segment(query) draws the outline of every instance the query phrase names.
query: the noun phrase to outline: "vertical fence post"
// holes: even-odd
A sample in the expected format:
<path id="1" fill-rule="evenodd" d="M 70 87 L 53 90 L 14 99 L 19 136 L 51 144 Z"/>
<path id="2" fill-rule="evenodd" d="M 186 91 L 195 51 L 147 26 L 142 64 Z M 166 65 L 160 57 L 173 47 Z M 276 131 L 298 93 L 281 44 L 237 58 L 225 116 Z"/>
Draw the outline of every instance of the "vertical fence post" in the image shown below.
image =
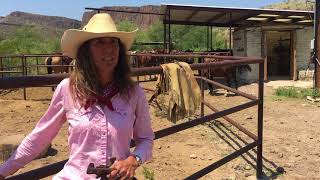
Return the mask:
<path id="1" fill-rule="evenodd" d="M 0 57 L 0 67 L 1 71 L 3 71 L 4 71 L 3 68 L 3 57 Z M 3 78 L 3 74 L 5 73 L 2 72 L 1 75 L 2 79 Z"/>
<path id="2" fill-rule="evenodd" d="M 315 75 L 315 88 L 320 91 L 320 11 L 320 0 L 316 0 L 315 9 L 314 29 L 315 33 L 314 48 L 314 55 L 315 71 L 314 77 Z"/>
<path id="3" fill-rule="evenodd" d="M 22 75 L 25 76 L 26 76 L 26 64 L 24 63 L 26 63 L 25 59 L 25 55 L 23 55 L 21 56 L 22 66 Z M 23 97 L 25 101 L 26 99 L 26 88 L 23 88 Z"/>
<path id="4" fill-rule="evenodd" d="M 39 75 L 39 69 L 38 64 L 39 66 L 39 60 L 38 62 L 39 58 L 38 60 L 39 57 L 37 55 L 36 59 L 37 71 L 37 75 Z"/>
<path id="5" fill-rule="evenodd" d="M 229 16 L 229 51 L 232 57 L 232 28 L 233 24 L 231 24 L 232 22 L 232 13 L 230 13 Z"/>
<path id="6" fill-rule="evenodd" d="M 140 56 L 135 56 L 136 57 L 136 61 L 137 63 L 136 64 L 138 69 L 139 67 L 139 60 Z M 139 83 L 139 75 L 137 75 L 137 80 Z"/>
<path id="7" fill-rule="evenodd" d="M 171 53 L 172 47 L 171 31 L 171 10 L 169 7 L 168 11 L 169 21 L 168 32 L 169 30 L 168 35 L 169 47 L 168 45 L 169 49 L 168 47 L 169 50 L 168 53 Z"/>
<path id="8" fill-rule="evenodd" d="M 28 71 L 27 62 L 26 58 L 28 57 L 24 56 L 24 61 L 25 73 L 26 77 L 28 75 Z"/>
<path id="9" fill-rule="evenodd" d="M 204 81 L 205 80 L 201 79 L 201 84 L 200 82 L 201 90 L 201 101 L 202 99 L 201 104 L 201 117 L 205 116 L 204 115 L 204 105 L 203 100 L 204 102 Z M 203 74 L 202 72 L 203 72 L 201 69 L 201 76 L 202 78 Z"/>
<path id="10" fill-rule="evenodd" d="M 258 137 L 257 156 L 257 170 L 256 174 L 257 178 L 262 178 L 263 174 L 263 164 L 262 160 L 263 156 L 263 133 L 263 103 L 264 85 L 264 61 L 263 63 L 259 63 L 259 73 L 258 92 L 258 97 L 259 101 L 258 108 Z"/>
<path id="11" fill-rule="evenodd" d="M 209 43 L 210 33 L 209 30 L 210 32 L 210 28 L 208 25 L 207 28 L 207 51 L 209 51 Z"/>
<path id="12" fill-rule="evenodd" d="M 201 79 L 201 85 L 200 83 L 201 89 L 201 99 L 204 100 L 204 88 L 205 90 L 204 85 L 204 81 L 205 80 Z M 205 116 L 204 115 L 204 104 L 201 100 L 201 117 Z M 200 76 L 202 77 L 204 76 L 204 72 L 202 68 L 200 71 Z M 200 58 L 198 58 L 198 63 L 202 63 L 203 62 L 203 58 L 198 57 Z"/>

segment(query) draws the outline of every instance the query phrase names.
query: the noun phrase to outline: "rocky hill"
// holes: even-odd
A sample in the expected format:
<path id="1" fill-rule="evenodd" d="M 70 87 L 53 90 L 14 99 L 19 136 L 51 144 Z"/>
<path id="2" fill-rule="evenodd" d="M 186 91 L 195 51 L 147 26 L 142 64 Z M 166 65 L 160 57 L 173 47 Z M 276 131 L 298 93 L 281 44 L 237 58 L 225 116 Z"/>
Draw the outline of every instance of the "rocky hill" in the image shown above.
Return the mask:
<path id="1" fill-rule="evenodd" d="M 131 13 L 115 12 L 108 12 L 112 17 L 116 23 L 123 20 L 128 20 L 134 22 L 139 27 L 143 29 L 147 28 L 154 23 L 160 20 L 160 16 L 156 15 L 142 14 Z M 107 7 L 102 7 L 103 9 L 120 10 L 133 11 L 142 12 L 146 12 L 159 13 L 160 11 L 160 6 L 146 5 L 148 6 L 134 7 L 119 6 Z M 98 13 L 95 11 L 88 11 L 83 14 L 82 20 L 82 24 L 86 24 L 91 17 L 96 13 Z"/>
<path id="2" fill-rule="evenodd" d="M 313 0 L 307 0 L 309 1 L 303 0 L 284 0 L 284 1 L 277 3 L 272 4 L 264 7 L 264 8 L 271 9 L 276 9 L 293 10 L 304 10 L 313 11 L 315 7 L 315 1 Z"/>
<path id="3" fill-rule="evenodd" d="M 4 17 L 0 16 L 0 40 L 10 37 L 18 26 L 14 26 L 4 25 L 6 23 L 12 24 L 27 25 L 37 26 L 44 32 L 43 35 L 51 37 L 56 36 L 60 36 L 62 32 L 66 29 L 73 28 L 80 28 L 82 24 L 84 24 L 97 12 L 93 11 L 87 11 L 83 14 L 82 21 L 80 21 L 64 17 L 52 16 L 48 16 L 42 15 L 23 12 L 15 11 Z M 139 27 L 143 29 L 147 28 L 151 25 L 159 20 L 160 16 L 154 15 L 139 14 L 125 13 L 113 12 L 109 12 L 115 21 L 116 23 L 123 20 L 128 20 L 134 22 Z M 126 7 L 122 6 L 110 7 L 102 7 L 104 8 L 116 10 L 123 10 L 145 12 L 160 12 L 160 6 L 155 6 L 147 5 L 149 6 L 133 7 Z"/>
<path id="4" fill-rule="evenodd" d="M 4 25 L 7 23 L 10 24 L 26 25 L 35 26 L 41 29 L 41 31 L 45 32 L 47 33 L 42 33 L 46 36 L 56 36 L 60 34 L 66 29 L 73 28 L 79 28 L 81 25 L 81 21 L 76 20 L 68 18 L 55 16 L 48 16 L 36 14 L 27 13 L 23 12 L 15 11 L 4 17 L 0 17 L 0 33 L 4 36 L 10 36 L 14 31 L 17 27 L 17 26 Z"/>
<path id="5" fill-rule="evenodd" d="M 81 26 L 81 22 L 76 20 L 63 17 L 53 16 L 49 16 L 34 14 L 16 11 L 9 14 L 8 16 L 0 18 L 0 22 L 17 24 L 26 25 L 35 25 L 44 26 L 61 29 L 73 28 L 77 28 Z"/>

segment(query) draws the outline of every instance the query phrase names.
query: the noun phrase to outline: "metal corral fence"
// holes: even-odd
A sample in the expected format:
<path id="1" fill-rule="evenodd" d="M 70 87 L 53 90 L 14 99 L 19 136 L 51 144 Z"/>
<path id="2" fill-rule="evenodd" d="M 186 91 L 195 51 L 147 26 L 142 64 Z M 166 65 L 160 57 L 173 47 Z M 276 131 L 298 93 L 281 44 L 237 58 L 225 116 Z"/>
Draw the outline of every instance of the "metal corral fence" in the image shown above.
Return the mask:
<path id="1" fill-rule="evenodd" d="M 175 61 L 181 61 L 186 62 L 190 64 L 203 62 L 204 57 L 205 58 L 216 58 L 221 60 L 225 59 L 221 57 L 227 56 L 231 56 L 230 52 L 221 51 L 201 52 L 190 52 L 180 51 L 177 51 L 173 52 L 169 53 L 171 54 L 161 52 L 163 53 L 155 52 L 154 53 L 148 52 L 144 52 L 130 53 L 128 54 L 131 66 L 136 68 L 143 67 L 149 67 L 160 66 L 161 64 L 174 62 Z M 153 78 L 152 75 L 149 75 L 149 81 L 155 80 L 157 78 Z M 142 81 L 147 81 L 145 76 L 145 80 L 140 80 L 139 76 L 137 76 L 137 81 L 141 82 Z M 163 51 L 165 50 L 160 50 Z"/>
<path id="2" fill-rule="evenodd" d="M 50 57 L 66 57 L 61 54 L 24 54 L 20 55 L 14 55 L 0 56 L 0 70 L 1 78 L 7 77 L 18 76 L 23 76 L 36 75 L 47 74 L 47 71 L 43 69 L 45 68 L 52 67 L 70 67 L 70 65 L 47 65 L 43 62 L 45 62 L 45 58 Z M 23 88 L 23 99 L 26 100 L 26 88 Z M 46 86 L 54 86 L 52 85 L 43 85 Z"/>
<path id="3" fill-rule="evenodd" d="M 250 64 L 259 64 L 258 97 L 239 91 L 203 77 L 198 77 L 201 81 L 201 95 L 202 99 L 201 108 L 201 117 L 167 128 L 155 132 L 155 139 L 159 139 L 184 130 L 222 117 L 241 131 L 250 137 L 253 141 L 221 159 L 198 171 L 186 177 L 185 179 L 190 180 L 197 179 L 205 175 L 254 148 L 257 147 L 257 156 L 256 177 L 261 178 L 263 174 L 262 168 L 263 168 L 262 156 L 263 114 L 263 90 L 264 60 L 259 58 L 241 57 L 217 57 L 225 60 L 222 61 L 209 63 L 198 63 L 190 65 L 193 70 L 201 70 L 214 67 L 231 66 Z M 250 101 L 240 105 L 220 111 L 204 100 L 204 82 L 210 83 L 215 86 L 231 91 L 238 95 L 242 96 L 248 99 Z M 15 88 L 35 87 L 59 83 L 63 79 L 68 77 L 68 74 L 56 74 L 54 75 L 31 76 L 13 77 L 8 77 L 0 79 L 0 88 L 4 89 Z M 252 107 L 258 105 L 258 111 L 257 126 L 258 130 L 257 135 L 249 131 L 235 121 L 228 117 L 227 115 Z M 8 180 L 19 179 L 19 180 L 26 179 L 40 179 L 58 173 L 63 167 L 67 160 L 65 160 L 52 164 L 27 172 L 7 178 Z M 133 68 L 133 76 L 142 75 L 158 74 L 162 73 L 162 67 L 148 67 L 146 68 Z M 204 105 L 211 109 L 213 113 L 208 115 L 204 115 Z M 131 147 L 135 146 L 133 141 Z"/>
<path id="4" fill-rule="evenodd" d="M 43 68 L 54 67 L 66 67 L 70 68 L 74 66 L 63 64 L 61 60 L 61 64 L 47 65 L 45 63 L 45 58 L 52 57 L 66 57 L 59 53 L 57 54 L 30 54 L 14 55 L 0 56 L 0 72 L 1 78 L 5 77 L 18 76 L 27 76 L 48 74 L 47 69 Z M 172 62 L 176 60 L 182 61 L 186 61 L 187 58 L 192 58 L 194 61 L 188 63 L 203 62 L 203 58 L 207 57 L 212 58 L 219 57 L 222 61 L 224 56 L 230 56 L 229 52 L 194 52 L 190 53 L 184 52 L 178 52 L 178 54 L 171 55 L 173 54 L 141 53 L 130 53 L 128 54 L 131 66 L 137 68 L 142 67 L 153 66 L 159 66 L 160 64 Z M 23 99 L 26 100 L 27 96 L 26 88 L 23 88 Z M 55 86 L 55 84 L 47 84 L 40 87 L 51 87 Z M 146 64 L 142 64 L 141 59 L 146 59 L 148 57 L 149 62 L 143 62 Z M 149 80 L 155 80 L 155 78 L 150 76 Z M 137 81 L 143 81 L 138 76 L 137 77 Z M 234 59 L 234 58 L 230 57 L 229 59 Z M 240 58 L 235 58 L 236 60 Z"/>

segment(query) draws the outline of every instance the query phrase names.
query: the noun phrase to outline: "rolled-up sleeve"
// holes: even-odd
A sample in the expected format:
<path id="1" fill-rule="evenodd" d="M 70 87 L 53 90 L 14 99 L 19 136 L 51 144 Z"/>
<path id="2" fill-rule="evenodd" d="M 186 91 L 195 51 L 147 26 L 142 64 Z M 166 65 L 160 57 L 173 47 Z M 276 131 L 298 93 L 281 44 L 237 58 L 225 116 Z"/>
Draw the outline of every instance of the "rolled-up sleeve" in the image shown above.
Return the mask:
<path id="1" fill-rule="evenodd" d="M 143 90 L 140 86 L 138 86 L 137 91 L 137 104 L 135 114 L 136 112 L 136 117 L 133 134 L 133 138 L 135 142 L 136 146 L 133 152 L 133 154 L 134 154 L 138 155 L 141 159 L 143 163 L 144 162 L 151 159 L 152 158 L 152 154 L 154 135 L 151 124 L 151 118 L 150 116 L 148 102 L 147 103 L 146 97 Z"/>
<path id="2" fill-rule="evenodd" d="M 51 142 L 61 128 L 63 124 L 66 120 L 64 106 L 64 92 L 64 87 L 68 81 L 64 79 L 57 87 L 54 93 L 49 107 L 36 126 L 30 134 L 26 136 L 16 150 L 11 156 L 4 164 L 0 166 L 0 174 L 6 176 L 11 175 L 19 169 L 23 167 L 37 157 Z"/>

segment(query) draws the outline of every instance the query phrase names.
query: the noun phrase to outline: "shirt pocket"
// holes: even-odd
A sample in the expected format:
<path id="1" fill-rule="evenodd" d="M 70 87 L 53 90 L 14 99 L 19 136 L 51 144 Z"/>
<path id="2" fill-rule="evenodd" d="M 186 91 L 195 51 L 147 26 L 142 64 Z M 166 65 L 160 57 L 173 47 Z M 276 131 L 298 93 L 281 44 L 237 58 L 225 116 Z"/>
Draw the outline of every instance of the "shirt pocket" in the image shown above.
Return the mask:
<path id="1" fill-rule="evenodd" d="M 119 130 L 127 130 L 132 131 L 133 126 L 135 119 L 135 114 L 132 109 L 130 105 L 130 103 L 118 100 L 119 101 L 114 101 L 113 104 L 115 110 L 112 112 L 111 117 L 111 122 L 114 127 L 115 128 Z"/>
<path id="2" fill-rule="evenodd" d="M 82 109 L 73 109 L 67 112 L 67 117 L 69 124 L 69 129 L 73 131 L 74 132 L 88 132 L 86 131 L 97 129 L 96 124 L 95 126 L 95 121 L 98 121 L 99 119 L 98 114 L 93 112 L 91 109 L 89 109 L 85 110 L 81 108 Z"/>

